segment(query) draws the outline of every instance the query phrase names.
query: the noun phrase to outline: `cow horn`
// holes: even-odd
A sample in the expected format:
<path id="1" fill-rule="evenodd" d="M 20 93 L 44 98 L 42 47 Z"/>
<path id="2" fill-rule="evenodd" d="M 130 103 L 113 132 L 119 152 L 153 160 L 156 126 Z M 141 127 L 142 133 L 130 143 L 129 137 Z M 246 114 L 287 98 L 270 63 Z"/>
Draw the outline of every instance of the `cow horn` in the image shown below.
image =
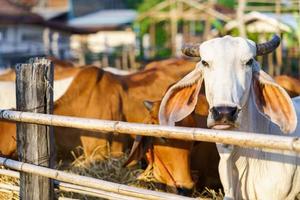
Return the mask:
<path id="1" fill-rule="evenodd" d="M 271 40 L 267 42 L 260 44 L 256 44 L 257 56 L 264 55 L 272 52 L 273 51 L 279 46 L 280 42 L 280 38 L 279 36 L 275 34 Z"/>
<path id="2" fill-rule="evenodd" d="M 200 57 L 199 44 L 184 44 L 182 48 L 182 53 L 187 56 L 194 57 Z"/>

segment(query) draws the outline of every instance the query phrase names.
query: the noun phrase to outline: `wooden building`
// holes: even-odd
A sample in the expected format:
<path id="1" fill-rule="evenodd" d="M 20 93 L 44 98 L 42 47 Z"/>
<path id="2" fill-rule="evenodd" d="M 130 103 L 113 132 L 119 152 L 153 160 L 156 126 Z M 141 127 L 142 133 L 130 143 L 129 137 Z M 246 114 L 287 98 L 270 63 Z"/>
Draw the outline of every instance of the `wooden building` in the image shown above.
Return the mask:
<path id="1" fill-rule="evenodd" d="M 0 67 L 5 67 L 12 66 L 18 62 L 22 62 L 30 57 L 36 56 L 51 55 L 64 59 L 69 57 L 68 52 L 70 52 L 69 43 L 69 35 L 65 33 L 51 33 L 46 21 L 57 16 L 54 8 L 52 8 L 51 15 L 45 15 L 49 13 L 46 8 L 44 11 L 44 16 L 30 10 L 29 5 L 33 6 L 37 5 L 37 2 L 31 1 L 30 3 L 27 1 L 15 3 L 12 1 L 4 0 L 0 0 L 0 63 Z M 63 12 L 59 11 L 60 14 L 67 12 L 66 8 Z"/>
<path id="2" fill-rule="evenodd" d="M 269 66 L 269 74 L 274 75 L 278 75 L 282 73 L 288 73 L 288 74 L 300 77 L 300 34 L 299 28 L 300 10 L 300 0 L 237 0 L 236 7 L 237 11 L 235 20 L 228 23 L 224 28 L 228 31 L 237 28 L 240 36 L 245 37 L 251 34 L 255 33 L 259 35 L 257 42 L 264 42 L 274 33 L 281 35 L 282 43 L 273 55 L 269 55 L 266 62 L 264 62 L 265 66 Z M 273 59 L 274 56 L 277 59 Z"/>
<path id="3" fill-rule="evenodd" d="M 30 57 L 47 55 L 54 56 L 60 59 L 75 59 L 81 64 L 96 61 L 103 58 L 98 54 L 110 54 L 114 51 L 113 47 L 126 46 L 130 46 L 131 52 L 134 52 L 135 39 L 135 35 L 129 27 L 133 20 L 135 19 L 136 13 L 131 10 L 121 9 L 105 10 L 105 8 L 112 8 L 112 1 L 100 1 L 103 3 L 93 7 L 88 4 L 91 9 L 97 8 L 97 11 L 91 11 L 87 14 L 80 13 L 83 15 L 74 18 L 75 8 L 79 12 L 81 9 L 87 12 L 82 5 L 87 5 L 82 1 L 60 0 L 42 0 L 38 1 L 30 0 L 17 1 L 9 0 L 0 0 L 0 67 L 12 66 L 16 63 L 24 61 Z M 128 66 L 129 60 L 133 58 L 117 62 L 116 64 L 123 63 L 124 66 Z M 92 3 L 97 1 L 89 0 Z M 114 0 L 115 4 L 118 1 Z M 109 65 L 115 64 L 114 62 Z"/>

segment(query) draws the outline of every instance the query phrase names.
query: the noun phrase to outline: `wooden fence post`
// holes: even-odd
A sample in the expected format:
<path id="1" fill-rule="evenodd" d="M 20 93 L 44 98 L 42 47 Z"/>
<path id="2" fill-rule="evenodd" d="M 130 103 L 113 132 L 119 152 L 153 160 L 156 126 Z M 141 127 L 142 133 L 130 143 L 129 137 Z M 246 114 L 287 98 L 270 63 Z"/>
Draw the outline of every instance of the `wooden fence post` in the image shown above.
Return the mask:
<path id="1" fill-rule="evenodd" d="M 242 37 L 246 38 L 246 30 L 245 26 L 244 17 L 245 7 L 247 3 L 246 0 L 238 0 L 238 6 L 236 14 L 238 24 L 239 34 Z"/>
<path id="2" fill-rule="evenodd" d="M 36 58 L 34 59 L 30 59 L 28 64 L 18 64 L 16 67 L 16 91 L 17 111 L 25 111 L 37 113 L 42 113 L 53 114 L 53 65 L 49 60 L 42 58 Z M 53 167 L 55 157 L 53 128 L 49 126 L 20 123 L 17 123 L 17 134 L 18 156 L 20 161 L 47 167 Z M 27 200 L 49 200 L 54 198 L 54 193 L 53 180 L 44 177 L 26 173 L 20 173 L 20 199 Z"/>

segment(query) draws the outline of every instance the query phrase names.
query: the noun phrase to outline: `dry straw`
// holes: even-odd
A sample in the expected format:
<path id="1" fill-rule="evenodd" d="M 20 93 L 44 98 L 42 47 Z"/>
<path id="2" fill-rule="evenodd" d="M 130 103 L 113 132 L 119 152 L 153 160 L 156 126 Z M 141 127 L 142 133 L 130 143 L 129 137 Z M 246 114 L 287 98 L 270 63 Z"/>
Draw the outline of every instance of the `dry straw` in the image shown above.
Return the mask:
<path id="1" fill-rule="evenodd" d="M 75 161 L 69 165 L 67 169 L 65 163 L 61 169 L 74 173 L 82 175 L 87 176 L 104 179 L 109 181 L 121 183 L 143 188 L 158 191 L 162 189 L 152 182 L 146 182 L 138 180 L 137 181 L 137 177 L 144 171 L 137 165 L 131 168 L 123 168 L 122 165 L 125 161 L 127 159 L 127 155 L 122 156 L 118 159 L 114 158 L 108 158 L 105 160 L 100 161 L 95 159 L 94 157 L 86 157 L 82 155 L 78 157 L 74 157 Z M 56 186 L 59 186 L 59 190 L 55 190 L 57 191 L 60 197 L 65 197 L 77 199 L 84 199 L 93 200 L 105 198 L 106 199 L 113 199 L 113 197 L 105 195 L 103 191 L 96 190 L 90 188 L 77 186 L 73 184 L 61 183 L 56 182 Z M 11 170 L 4 169 L 0 169 L 0 182 L 12 185 L 18 186 L 18 181 L 19 173 Z M 194 191 L 193 197 L 197 197 L 197 199 L 203 199 L 222 200 L 222 193 L 213 191 L 214 190 L 206 189 L 203 191 Z M 17 200 L 18 198 L 17 192 L 7 191 L 4 192 L 0 190 L 0 199 Z M 155 181 L 155 179 L 149 174 L 148 181 Z M 118 199 L 122 199 L 120 195 L 118 196 L 114 196 Z M 4 180 L 10 180 L 5 182 Z M 13 194 L 13 198 L 11 198 Z"/>

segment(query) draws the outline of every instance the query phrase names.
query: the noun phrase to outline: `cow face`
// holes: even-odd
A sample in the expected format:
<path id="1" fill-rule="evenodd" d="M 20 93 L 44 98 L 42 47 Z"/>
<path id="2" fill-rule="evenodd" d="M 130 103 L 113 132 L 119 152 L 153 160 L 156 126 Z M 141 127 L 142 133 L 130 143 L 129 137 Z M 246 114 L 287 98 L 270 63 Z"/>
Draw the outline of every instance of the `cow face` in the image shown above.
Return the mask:
<path id="1" fill-rule="evenodd" d="M 124 166 L 126 166 L 134 160 L 142 158 L 145 154 L 148 161 L 148 166 L 144 173 L 139 176 L 139 179 L 147 181 L 147 173 L 148 175 L 150 170 L 158 183 L 166 184 L 167 190 L 173 192 L 183 195 L 188 196 L 191 194 L 194 183 L 192 179 L 190 168 L 190 154 L 193 142 L 188 141 L 184 141 L 172 139 L 152 138 L 148 137 L 136 136 L 133 146 L 128 159 Z M 148 101 L 144 101 L 144 104 L 148 111 L 148 113 L 143 123 L 152 124 L 158 124 L 158 113 L 161 101 L 152 102 Z M 193 118 L 190 116 L 180 122 L 181 125 L 190 126 L 194 126 Z"/>
<path id="2" fill-rule="evenodd" d="M 252 73 L 252 67 L 255 63 L 254 57 L 256 53 L 256 47 L 254 42 L 240 38 L 235 38 L 227 35 L 226 37 L 214 39 L 203 43 L 200 47 L 200 52 L 203 52 L 201 56 L 202 57 L 201 61 L 196 66 L 201 69 L 205 85 L 206 97 L 209 103 L 209 115 L 207 123 L 208 127 L 212 127 L 218 129 L 230 128 L 239 125 L 239 112 L 246 102 L 249 96 Z"/>
<path id="3" fill-rule="evenodd" d="M 195 69 L 169 89 L 164 97 L 160 108 L 159 117 L 160 123 L 171 125 L 180 120 L 192 112 L 197 102 L 197 99 L 203 80 L 205 85 L 206 97 L 209 104 L 209 116 L 207 122 L 208 128 L 221 129 L 239 128 L 242 115 L 240 111 L 245 107 L 250 95 L 253 95 L 254 102 L 259 112 L 281 127 L 281 130 L 286 133 L 291 132 L 295 129 L 297 122 L 296 115 L 291 100 L 285 91 L 273 81 L 271 77 L 261 70 L 258 63 L 254 60 L 254 56 L 259 55 L 263 55 L 271 52 L 280 44 L 280 39 L 277 35 L 269 42 L 261 44 L 256 44 L 252 41 L 238 37 L 224 36 L 226 37 L 213 39 L 198 45 L 191 45 L 183 47 L 183 52 L 187 55 L 200 57 L 201 51 L 201 60 L 197 64 Z"/>

